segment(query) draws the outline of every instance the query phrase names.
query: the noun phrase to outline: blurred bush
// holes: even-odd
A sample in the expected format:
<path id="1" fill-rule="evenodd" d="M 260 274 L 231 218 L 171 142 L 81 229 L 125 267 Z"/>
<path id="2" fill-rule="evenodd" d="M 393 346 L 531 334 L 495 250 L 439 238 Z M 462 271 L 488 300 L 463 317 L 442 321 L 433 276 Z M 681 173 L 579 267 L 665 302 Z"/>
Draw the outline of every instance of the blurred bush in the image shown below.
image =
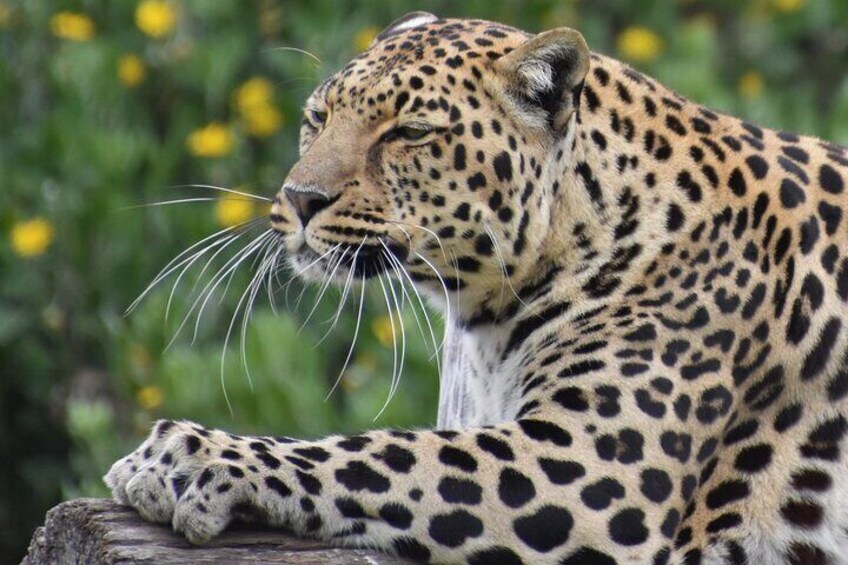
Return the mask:
<path id="1" fill-rule="evenodd" d="M 17 560 L 45 509 L 63 497 L 106 494 L 99 478 L 111 462 L 135 444 L 156 417 L 188 418 L 237 431 L 311 436 L 378 425 L 415 426 L 434 422 L 437 380 L 431 354 L 409 309 L 405 314 L 409 337 L 403 381 L 397 395 L 377 420 L 387 396 L 392 368 L 392 329 L 379 288 L 370 292 L 355 354 L 335 393 L 325 402 L 347 356 L 355 326 L 355 309 L 349 307 L 328 339 L 316 348 L 334 314 L 339 295 L 331 289 L 304 330 L 299 331 L 318 294 L 295 284 L 289 289 L 292 299 L 304 291 L 302 306 L 274 314 L 267 305 L 256 306 L 242 345 L 240 325 L 226 345 L 224 337 L 251 275 L 245 267 L 211 301 L 195 332 L 192 304 L 214 270 L 186 275 L 170 301 L 170 280 L 154 290 L 129 317 L 122 314 L 156 272 L 178 253 L 214 231 L 264 215 L 268 206 L 218 190 L 173 187 L 195 182 L 271 196 L 295 159 L 300 106 L 313 86 L 369 43 L 381 26 L 409 10 L 424 8 L 445 16 L 472 16 L 498 20 L 534 31 L 564 25 L 580 28 L 594 49 L 623 58 L 690 97 L 772 127 L 812 133 L 843 143 L 848 139 L 848 4 L 841 0 L 663 1 L 493 0 L 388 2 L 185 0 L 102 1 L 0 0 L 0 315 L 0 562 Z M 173 206 L 134 208 L 138 204 L 179 199 L 206 199 Z M 185 315 L 189 321 L 170 346 Z"/>

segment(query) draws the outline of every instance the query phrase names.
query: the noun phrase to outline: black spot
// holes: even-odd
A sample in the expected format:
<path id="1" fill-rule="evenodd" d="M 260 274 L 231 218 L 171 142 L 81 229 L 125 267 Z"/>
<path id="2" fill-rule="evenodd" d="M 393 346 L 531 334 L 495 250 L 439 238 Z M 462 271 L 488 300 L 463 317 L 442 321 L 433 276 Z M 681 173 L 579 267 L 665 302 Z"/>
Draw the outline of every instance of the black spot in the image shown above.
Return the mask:
<path id="1" fill-rule="evenodd" d="M 818 504 L 810 500 L 790 500 L 781 506 L 781 514 L 784 520 L 799 528 L 806 529 L 813 529 L 819 526 L 823 520 L 824 516 L 824 509 Z"/>
<path id="2" fill-rule="evenodd" d="M 508 443 L 504 441 L 487 434 L 479 434 L 476 440 L 478 447 L 494 456 L 498 459 L 504 461 L 512 461 L 515 457 L 513 452 Z"/>
<path id="3" fill-rule="evenodd" d="M 537 441 L 549 441 L 555 444 L 563 447 L 567 447 L 571 445 L 572 441 L 571 435 L 566 431 L 554 424 L 546 421 L 531 419 L 519 420 L 519 424 L 525 434 L 529 437 Z"/>
<path id="4" fill-rule="evenodd" d="M 296 476 L 301 486 L 308 494 L 315 495 L 320 495 L 322 488 L 321 482 L 313 476 L 300 470 L 296 470 Z"/>
<path id="5" fill-rule="evenodd" d="M 401 91 L 398 95 L 395 101 L 395 112 L 399 112 L 402 107 L 409 101 L 409 95 L 406 91 Z"/>
<path id="6" fill-rule="evenodd" d="M 667 539 L 673 539 L 677 531 L 677 528 L 680 522 L 680 512 L 672 507 L 667 513 L 660 527 L 661 532 Z"/>
<path id="7" fill-rule="evenodd" d="M 545 458 L 539 458 L 538 462 L 541 468 L 552 484 L 565 485 L 570 484 L 576 480 L 585 476 L 586 472 L 584 466 L 577 462 L 566 460 L 560 460 Z"/>
<path id="8" fill-rule="evenodd" d="M 533 483 L 528 477 L 511 467 L 505 467 L 500 474 L 498 488 L 498 494 L 501 501 L 506 505 L 512 508 L 519 508 L 534 498 L 536 493 Z"/>
<path id="9" fill-rule="evenodd" d="M 799 403 L 795 403 L 788 406 L 779 412 L 775 418 L 773 426 L 776 432 L 782 433 L 797 424 L 803 414 L 803 406 Z"/>
<path id="10" fill-rule="evenodd" d="M 364 509 L 355 499 L 347 497 L 342 497 L 335 500 L 335 505 L 343 517 L 353 519 L 366 518 L 367 516 Z"/>
<path id="11" fill-rule="evenodd" d="M 724 481 L 708 492 L 706 499 L 706 503 L 709 508 L 713 510 L 747 497 L 751 493 L 747 482 L 742 480 L 733 479 Z"/>
<path id="12" fill-rule="evenodd" d="M 457 510 L 447 514 L 437 514 L 430 520 L 429 533 L 432 539 L 441 545 L 452 548 L 461 546 L 467 539 L 480 536 L 484 532 L 483 524 L 480 519 L 465 510 Z"/>
<path id="13" fill-rule="evenodd" d="M 825 232 L 831 236 L 835 234 L 841 221 L 842 213 L 842 209 L 838 206 L 834 206 L 824 201 L 821 201 L 818 206 L 818 212 L 825 225 Z"/>
<path id="14" fill-rule="evenodd" d="M 773 449 L 770 445 L 763 443 L 758 444 L 746 447 L 737 454 L 734 465 L 737 470 L 751 474 L 759 472 L 765 469 L 770 464 L 772 457 Z"/>
<path id="15" fill-rule="evenodd" d="M 500 182 L 512 180 L 512 165 L 510 155 L 504 150 L 493 159 L 493 165 L 495 173 Z"/>
<path id="16" fill-rule="evenodd" d="M 413 516 L 409 509 L 399 503 L 390 502 L 382 506 L 379 511 L 379 515 L 386 523 L 394 528 L 404 530 L 408 529 L 412 522 Z"/>
<path id="17" fill-rule="evenodd" d="M 792 476 L 792 487 L 800 491 L 826 492 L 831 487 L 832 481 L 829 474 L 820 470 L 812 468 L 808 468 L 795 472 Z"/>
<path id="18" fill-rule="evenodd" d="M 201 440 L 196 436 L 192 435 L 188 435 L 185 439 L 186 451 L 189 456 L 195 453 L 200 449 L 201 445 Z"/>
<path id="19" fill-rule="evenodd" d="M 794 181 L 788 178 L 784 178 L 781 184 L 780 193 L 781 202 L 785 208 L 794 208 L 805 201 L 806 199 L 804 192 Z"/>
<path id="20" fill-rule="evenodd" d="M 411 451 L 394 444 L 387 444 L 383 451 L 372 455 L 376 459 L 382 461 L 390 470 L 400 473 L 408 473 L 417 461 L 414 455 Z"/>
<path id="21" fill-rule="evenodd" d="M 468 565 L 522 565 L 523 562 L 519 556 L 509 548 L 502 546 L 495 546 L 487 549 L 476 551 L 468 556 Z"/>
<path id="22" fill-rule="evenodd" d="M 795 542 L 790 547 L 787 555 L 788 565 L 828 565 L 831 561 L 826 552 L 819 547 L 799 542 Z"/>
<path id="23" fill-rule="evenodd" d="M 582 412 L 588 410 L 589 404 L 582 388 L 576 387 L 567 387 L 558 390 L 553 396 L 553 400 L 558 403 L 564 408 L 573 411 Z"/>
<path id="24" fill-rule="evenodd" d="M 325 462 L 330 458 L 330 454 L 324 449 L 320 447 L 314 446 L 313 447 L 295 448 L 293 452 L 301 456 L 316 462 Z"/>
<path id="25" fill-rule="evenodd" d="M 485 187 L 487 183 L 485 175 L 481 172 L 478 172 L 471 176 L 467 178 L 467 185 L 470 191 L 474 192 L 479 188 Z M 467 216 L 465 219 L 468 220 Z"/>
<path id="26" fill-rule="evenodd" d="M 839 336 L 841 329 L 841 322 L 839 318 L 833 317 L 828 320 L 821 332 L 819 340 L 807 356 L 801 371 L 801 378 L 806 381 L 815 379 L 820 375 L 826 366 L 830 359 L 831 352 Z"/>
<path id="27" fill-rule="evenodd" d="M 829 165 L 824 163 L 819 170 L 819 185 L 826 191 L 833 194 L 839 194 L 843 192 L 844 188 L 844 182 L 840 174 Z"/>
<path id="28" fill-rule="evenodd" d="M 454 170 L 460 171 L 465 170 L 467 162 L 465 145 L 460 143 L 455 146 L 454 155 Z"/>
<path id="29" fill-rule="evenodd" d="M 666 219 L 666 229 L 673 232 L 679 230 L 682 226 L 685 220 L 685 217 L 680 206 L 672 202 L 668 207 Z"/>
<path id="30" fill-rule="evenodd" d="M 739 168 L 734 168 L 729 178 L 728 184 L 734 194 L 740 197 L 746 195 L 746 183 L 743 174 Z"/>
<path id="31" fill-rule="evenodd" d="M 443 446 L 439 453 L 439 461 L 443 464 L 449 466 L 454 467 L 466 472 L 472 472 L 477 470 L 477 461 L 467 452 L 461 449 L 450 446 Z"/>
<path id="32" fill-rule="evenodd" d="M 566 509 L 551 505 L 544 505 L 536 513 L 518 518 L 514 523 L 514 530 L 517 536 L 529 547 L 542 553 L 547 552 L 566 543 L 574 523 L 572 516 Z"/>
<path id="33" fill-rule="evenodd" d="M 625 487 L 618 481 L 610 477 L 606 477 L 586 486 L 581 490 L 580 497 L 584 504 L 589 508 L 597 511 L 605 509 L 612 503 L 613 499 L 623 499 L 625 495 Z"/>
<path id="34" fill-rule="evenodd" d="M 608 527 L 608 532 L 610 537 L 615 543 L 625 546 L 631 546 L 638 545 L 646 541 L 648 537 L 648 530 L 644 524 L 645 514 L 641 509 L 635 508 L 625 508 L 617 513 L 609 520 Z"/>
<path id="35" fill-rule="evenodd" d="M 390 487 L 390 482 L 388 478 L 373 469 L 365 463 L 361 461 L 349 461 L 345 468 L 335 470 L 335 476 L 336 480 L 350 491 L 360 491 L 365 490 L 376 493 L 380 493 L 388 491 Z"/>
<path id="36" fill-rule="evenodd" d="M 594 549 L 585 546 L 579 548 L 564 559 L 559 561 L 559 565 L 616 565 L 617 561 L 613 557 Z"/>
<path id="37" fill-rule="evenodd" d="M 686 463 L 691 455 L 691 437 L 687 434 L 678 433 L 670 431 L 666 431 L 661 436 L 660 441 L 663 451 L 669 456 L 678 460 L 682 463 Z"/>
<path id="38" fill-rule="evenodd" d="M 350 452 L 358 452 L 365 448 L 372 440 L 365 436 L 351 436 L 340 441 L 335 445 L 344 450 Z"/>
<path id="39" fill-rule="evenodd" d="M 640 489 L 643 495 L 649 500 L 658 504 L 664 502 L 670 495 L 673 487 L 672 482 L 668 474 L 660 469 L 649 468 L 642 471 Z"/>
<path id="40" fill-rule="evenodd" d="M 395 553 L 400 557 L 409 559 L 418 562 L 426 562 L 430 560 L 431 554 L 430 550 L 425 546 L 413 538 L 409 537 L 403 537 L 395 539 L 392 543 L 392 547 Z"/>
<path id="41" fill-rule="evenodd" d="M 752 155 L 746 158 L 746 162 L 756 180 L 762 180 L 767 175 L 769 168 L 767 162 L 761 157 L 757 155 Z"/>
<path id="42" fill-rule="evenodd" d="M 470 203 L 464 202 L 458 206 L 454 212 L 453 216 L 458 219 L 465 221 L 468 221 L 470 218 Z"/>
<path id="43" fill-rule="evenodd" d="M 273 491 L 278 495 L 283 498 L 289 497 L 292 493 L 291 489 L 276 477 L 272 476 L 265 477 L 265 483 L 267 487 Z"/>
<path id="44" fill-rule="evenodd" d="M 473 505 L 480 504 L 482 495 L 482 488 L 476 483 L 470 480 L 451 477 L 443 477 L 439 483 L 438 487 L 438 491 L 444 501 L 450 503 L 455 503 Z"/>
<path id="45" fill-rule="evenodd" d="M 731 512 L 723 514 L 712 520 L 707 524 L 706 531 L 710 533 L 715 533 L 739 526 L 742 522 L 742 518 L 740 514 L 735 512 Z"/>

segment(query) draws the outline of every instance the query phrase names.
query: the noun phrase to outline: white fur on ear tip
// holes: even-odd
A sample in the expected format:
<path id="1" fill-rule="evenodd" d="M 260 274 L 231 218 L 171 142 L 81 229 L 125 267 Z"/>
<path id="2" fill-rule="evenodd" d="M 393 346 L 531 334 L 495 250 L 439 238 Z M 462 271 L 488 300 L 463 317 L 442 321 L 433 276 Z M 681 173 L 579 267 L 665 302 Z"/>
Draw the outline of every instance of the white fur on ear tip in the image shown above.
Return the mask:
<path id="1" fill-rule="evenodd" d="M 409 13 L 393 22 L 386 28 L 377 35 L 371 45 L 402 32 L 419 26 L 437 21 L 439 17 L 427 12 L 418 11 Z"/>
<path id="2" fill-rule="evenodd" d="M 436 17 L 431 14 L 425 13 L 418 13 L 411 19 L 401 23 L 392 29 L 392 31 L 397 32 L 413 28 L 435 21 Z"/>

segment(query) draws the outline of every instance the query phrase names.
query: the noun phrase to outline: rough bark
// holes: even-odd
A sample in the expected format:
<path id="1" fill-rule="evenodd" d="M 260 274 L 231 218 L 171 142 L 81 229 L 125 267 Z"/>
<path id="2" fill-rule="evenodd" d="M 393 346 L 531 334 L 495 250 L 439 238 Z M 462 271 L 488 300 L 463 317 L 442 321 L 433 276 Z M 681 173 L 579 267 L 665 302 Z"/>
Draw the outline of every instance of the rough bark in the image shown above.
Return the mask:
<path id="1" fill-rule="evenodd" d="M 331 548 L 319 542 L 299 539 L 278 531 L 238 529 L 229 530 L 208 544 L 200 547 L 193 546 L 165 526 L 145 522 L 131 509 L 106 499 L 77 499 L 57 505 L 47 513 L 45 524 L 35 531 L 22 565 L 79 563 L 95 565 L 176 564 L 194 563 L 199 564 L 312 564 L 316 565 L 335 564 L 400 565 L 403 561 L 372 551 Z"/>

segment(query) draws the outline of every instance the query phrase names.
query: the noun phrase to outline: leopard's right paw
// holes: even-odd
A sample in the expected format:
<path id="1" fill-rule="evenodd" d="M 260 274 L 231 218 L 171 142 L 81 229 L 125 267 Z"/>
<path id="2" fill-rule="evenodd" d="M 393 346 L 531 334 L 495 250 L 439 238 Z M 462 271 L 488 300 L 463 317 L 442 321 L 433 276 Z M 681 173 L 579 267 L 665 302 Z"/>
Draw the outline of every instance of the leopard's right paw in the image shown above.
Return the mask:
<path id="1" fill-rule="evenodd" d="M 210 447 L 204 447 L 203 442 L 208 440 L 202 436 L 210 432 L 192 423 L 163 420 L 157 422 L 148 438 L 133 452 L 115 463 L 104 477 L 104 481 L 111 490 L 115 499 L 122 504 L 133 506 L 146 520 L 163 523 L 171 521 L 178 501 L 189 481 L 205 464 L 211 453 Z"/>

